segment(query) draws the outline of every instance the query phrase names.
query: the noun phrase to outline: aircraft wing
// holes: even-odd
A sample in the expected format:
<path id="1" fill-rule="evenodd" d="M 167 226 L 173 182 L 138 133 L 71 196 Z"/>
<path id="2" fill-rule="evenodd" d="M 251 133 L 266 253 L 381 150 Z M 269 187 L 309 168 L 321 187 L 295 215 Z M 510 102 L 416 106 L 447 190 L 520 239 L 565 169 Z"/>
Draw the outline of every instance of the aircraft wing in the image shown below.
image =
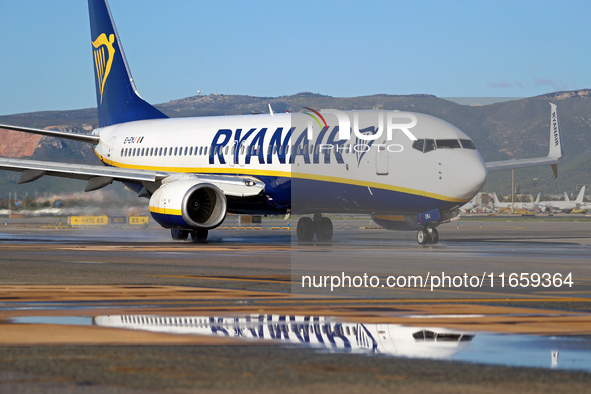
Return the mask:
<path id="1" fill-rule="evenodd" d="M 6 125 L 0 124 L 0 129 L 4 129 L 9 130 L 29 133 L 55 137 L 73 140 L 88 143 L 95 145 L 99 143 L 99 136 L 95 135 L 73 133 L 53 130 L 39 129 L 17 126 Z"/>
<path id="2" fill-rule="evenodd" d="M 85 191 L 91 191 L 110 184 L 113 180 L 133 182 L 155 182 L 168 176 L 169 174 L 152 171 L 123 169 L 119 168 L 90 165 L 19 159 L 7 158 L 0 158 L 0 170 L 16 171 L 21 173 L 17 183 L 21 184 L 33 181 L 47 175 L 88 181 Z"/>
<path id="3" fill-rule="evenodd" d="M 489 162 L 485 162 L 486 167 L 489 172 L 494 171 L 498 171 L 518 168 L 538 166 L 550 164 L 557 164 L 559 160 L 549 157 L 545 157 L 541 158 L 521 159 L 513 160 L 509 160 Z"/>
<path id="4" fill-rule="evenodd" d="M 549 151 L 548 156 L 536 158 L 498 161 L 484 163 L 489 171 L 498 171 L 518 168 L 538 166 L 551 164 L 556 178 L 557 174 L 557 163 L 564 155 L 561 135 L 558 118 L 557 109 L 555 104 L 550 103 L 551 107 L 550 138 Z"/>
<path id="5" fill-rule="evenodd" d="M 111 184 L 114 180 L 144 184 L 154 183 L 165 180 L 166 178 L 191 177 L 197 180 L 211 183 L 218 187 L 227 195 L 240 197 L 255 196 L 264 190 L 264 183 L 255 178 L 244 176 L 197 174 L 186 174 L 134 169 L 65 163 L 6 158 L 0 157 L 0 170 L 16 171 L 21 173 L 17 183 L 21 184 L 36 180 L 46 175 L 87 181 L 85 191 L 93 191 Z"/>

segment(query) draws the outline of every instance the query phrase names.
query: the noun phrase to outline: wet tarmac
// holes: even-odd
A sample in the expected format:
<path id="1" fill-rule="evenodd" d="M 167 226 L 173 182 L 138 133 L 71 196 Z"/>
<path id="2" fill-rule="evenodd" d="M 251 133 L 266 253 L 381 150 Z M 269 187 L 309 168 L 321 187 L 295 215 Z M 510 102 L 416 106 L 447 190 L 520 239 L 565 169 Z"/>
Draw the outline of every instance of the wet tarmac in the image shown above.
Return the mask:
<path id="1" fill-rule="evenodd" d="M 520 334 L 503 334 L 434 327 L 428 324 L 430 319 L 423 319 L 425 326 L 410 326 L 386 323 L 357 323 L 330 316 L 299 316 L 259 314 L 228 316 L 195 315 L 181 316 L 128 314 L 124 315 L 97 315 L 93 317 L 75 316 L 26 316 L 10 319 L 10 324 L 39 324 L 107 327 L 182 335 L 195 335 L 238 339 L 246 344 L 267 341 L 272 345 L 290 348 L 291 344 L 315 349 L 322 352 L 376 356 L 436 359 L 497 365 L 591 371 L 591 338 L 579 336 L 547 336 Z M 486 315 L 454 315 L 455 319 L 481 318 Z"/>
<path id="2" fill-rule="evenodd" d="M 330 243 L 298 243 L 292 241 L 292 232 L 274 222 L 256 229 L 227 228 L 213 231 L 207 244 L 170 242 L 166 229 L 49 229 L 25 222 L 0 228 L 0 332 L 0 373 L 23 374 L 21 386 L 33 391 L 55 386 L 75 392 L 131 390 L 228 390 L 275 391 L 287 383 L 293 392 L 317 388 L 363 391 L 364 384 L 339 384 L 336 379 L 351 367 L 360 373 L 354 375 L 375 391 L 397 389 L 456 392 L 456 389 L 487 392 L 494 388 L 539 392 L 541 380 L 549 390 L 559 387 L 582 388 L 591 376 L 591 310 L 588 266 L 591 262 L 591 222 L 467 222 L 440 227 L 441 243 L 427 247 L 417 246 L 413 234 L 378 230 L 365 221 L 335 221 L 335 239 Z M 303 270 L 324 275 L 333 262 L 354 276 L 353 261 L 384 281 L 392 274 L 422 275 L 474 276 L 488 281 L 485 286 L 399 287 L 373 292 L 294 291 Z M 218 373 L 175 379 L 181 355 L 191 353 L 192 363 L 206 353 L 228 378 L 225 382 L 214 381 Z M 59 350 L 70 361 L 90 351 L 101 365 L 56 369 L 35 364 L 60 359 Z M 441 373 L 421 380 L 407 369 L 435 366 Z M 280 356 L 288 358 L 280 375 L 262 375 Z M 139 366 L 135 355 L 139 345 L 152 359 L 150 366 Z M 572 286 L 557 286 L 556 273 L 572 273 Z M 547 287 L 542 276 L 537 286 L 532 273 L 551 273 Z M 130 362 L 127 368 L 111 358 L 117 352 Z M 522 286 L 523 277 L 509 278 L 508 273 L 527 273 L 528 286 Z M 114 369 L 129 371 L 104 378 L 103 372 Z M 153 379 L 136 379 L 152 367 Z M 539 370 L 526 368 L 543 368 L 545 378 L 534 379 Z M 491 377 L 502 372 L 505 378 L 501 383 Z M 72 384 L 60 386 L 59 379 L 66 379 Z"/>

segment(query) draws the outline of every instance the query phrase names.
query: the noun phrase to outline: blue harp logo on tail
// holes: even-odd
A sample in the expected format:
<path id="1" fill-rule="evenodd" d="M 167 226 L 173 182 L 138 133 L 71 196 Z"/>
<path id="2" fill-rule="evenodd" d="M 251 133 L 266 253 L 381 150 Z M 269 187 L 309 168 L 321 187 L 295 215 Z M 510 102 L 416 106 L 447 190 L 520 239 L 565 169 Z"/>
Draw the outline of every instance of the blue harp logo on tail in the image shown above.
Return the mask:
<path id="1" fill-rule="evenodd" d="M 115 50 L 113 45 L 115 38 L 113 34 L 110 34 L 108 38 L 103 32 L 96 40 L 92 42 L 94 49 L 94 59 L 100 94 L 101 96 L 100 102 L 102 103 L 105 84 L 110 72 L 113 61 Z"/>

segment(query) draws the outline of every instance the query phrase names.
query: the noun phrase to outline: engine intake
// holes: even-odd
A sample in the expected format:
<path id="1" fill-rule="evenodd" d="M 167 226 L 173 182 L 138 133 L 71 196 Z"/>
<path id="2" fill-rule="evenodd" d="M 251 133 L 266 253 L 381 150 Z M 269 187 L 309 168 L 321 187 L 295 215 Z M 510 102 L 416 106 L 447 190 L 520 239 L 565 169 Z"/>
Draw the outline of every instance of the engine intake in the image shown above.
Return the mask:
<path id="1" fill-rule="evenodd" d="M 204 181 L 185 179 L 164 184 L 154 192 L 150 199 L 150 211 L 154 219 L 161 225 L 166 228 L 191 229 L 210 229 L 219 226 L 225 218 L 227 211 L 227 205 L 226 198 L 221 189 L 214 185 Z"/>

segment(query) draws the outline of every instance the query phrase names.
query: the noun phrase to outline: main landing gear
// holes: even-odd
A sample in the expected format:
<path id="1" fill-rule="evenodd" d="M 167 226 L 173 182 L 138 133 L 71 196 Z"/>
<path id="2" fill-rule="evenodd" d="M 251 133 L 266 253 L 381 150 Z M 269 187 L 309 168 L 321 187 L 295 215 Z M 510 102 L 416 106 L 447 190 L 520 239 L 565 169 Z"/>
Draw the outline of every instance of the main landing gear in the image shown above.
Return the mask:
<path id="1" fill-rule="evenodd" d="M 420 245 L 433 244 L 437 244 L 439 240 L 439 235 L 437 229 L 433 227 L 428 227 L 430 228 L 423 228 L 417 231 L 417 241 Z"/>
<path id="2" fill-rule="evenodd" d="M 192 241 L 201 243 L 206 242 L 208 235 L 208 229 L 198 229 L 191 231 L 188 230 L 172 229 L 171 232 L 172 239 L 176 241 L 186 241 L 190 233 Z"/>
<path id="3" fill-rule="evenodd" d="M 328 241 L 332 240 L 333 232 L 333 228 L 332 221 L 328 218 L 316 213 L 313 219 L 309 217 L 304 217 L 300 218 L 297 224 L 297 236 L 299 241 L 304 242 L 308 242 L 312 241 L 315 235 L 317 241 Z"/>

